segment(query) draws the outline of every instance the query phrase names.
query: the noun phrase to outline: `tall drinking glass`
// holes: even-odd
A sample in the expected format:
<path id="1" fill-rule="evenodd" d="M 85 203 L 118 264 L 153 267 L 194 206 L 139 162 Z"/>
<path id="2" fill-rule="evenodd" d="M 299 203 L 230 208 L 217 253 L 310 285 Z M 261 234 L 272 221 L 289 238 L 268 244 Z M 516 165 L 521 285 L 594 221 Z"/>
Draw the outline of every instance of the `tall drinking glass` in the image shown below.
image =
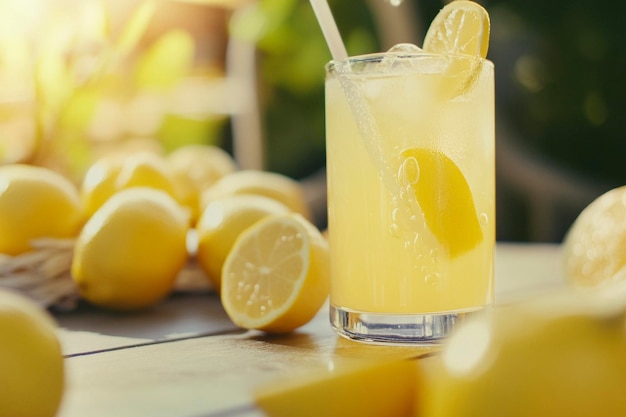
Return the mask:
<path id="1" fill-rule="evenodd" d="M 331 323 L 338 333 L 351 339 L 380 343 L 439 343 L 458 321 L 490 305 L 493 300 L 493 264 L 495 233 L 494 92 L 494 68 L 491 62 L 478 57 L 459 55 L 437 55 L 420 52 L 402 53 L 395 52 L 353 57 L 341 62 L 331 61 L 326 68 L 326 103 L 329 236 L 331 256 Z"/>

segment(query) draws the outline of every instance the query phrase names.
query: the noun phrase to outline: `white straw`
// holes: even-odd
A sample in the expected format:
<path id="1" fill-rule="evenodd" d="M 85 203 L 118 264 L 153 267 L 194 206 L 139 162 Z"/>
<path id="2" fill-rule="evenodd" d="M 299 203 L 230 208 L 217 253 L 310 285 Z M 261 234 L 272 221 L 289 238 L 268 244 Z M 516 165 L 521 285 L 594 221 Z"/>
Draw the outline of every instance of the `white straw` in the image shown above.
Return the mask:
<path id="1" fill-rule="evenodd" d="M 329 6 L 326 0 L 310 0 L 310 2 L 331 53 L 333 60 L 338 61 L 347 59 L 348 55 L 337 26 Z"/>

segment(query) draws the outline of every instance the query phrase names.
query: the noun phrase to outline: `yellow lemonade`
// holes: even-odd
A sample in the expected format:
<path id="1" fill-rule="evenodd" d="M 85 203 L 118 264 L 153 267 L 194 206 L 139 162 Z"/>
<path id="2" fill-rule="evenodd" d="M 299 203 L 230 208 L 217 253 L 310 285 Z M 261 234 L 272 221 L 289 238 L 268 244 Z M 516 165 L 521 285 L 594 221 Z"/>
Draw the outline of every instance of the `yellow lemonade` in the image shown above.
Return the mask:
<path id="1" fill-rule="evenodd" d="M 331 321 L 339 333 L 352 338 L 374 341 L 433 341 L 445 336 L 450 327 L 467 313 L 483 308 L 493 301 L 493 257 L 495 236 L 494 73 L 492 63 L 480 57 L 465 55 L 431 54 L 401 47 L 394 52 L 351 58 L 344 62 L 333 62 L 327 67 L 326 100 L 329 237 L 331 256 Z"/>

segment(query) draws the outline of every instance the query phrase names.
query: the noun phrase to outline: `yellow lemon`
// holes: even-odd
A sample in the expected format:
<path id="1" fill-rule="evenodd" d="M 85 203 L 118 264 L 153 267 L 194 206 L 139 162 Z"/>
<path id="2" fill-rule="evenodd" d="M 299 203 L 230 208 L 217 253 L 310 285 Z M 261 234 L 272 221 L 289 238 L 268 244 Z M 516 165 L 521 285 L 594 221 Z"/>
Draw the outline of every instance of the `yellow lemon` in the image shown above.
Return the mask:
<path id="1" fill-rule="evenodd" d="M 12 255 L 16 255 L 31 250 L 30 241 L 40 237 L 67 238 L 77 235 L 83 222 L 83 216 L 78 192 L 74 184 L 58 173 L 46 168 L 17 164 L 0 167 L 0 252 Z"/>
<path id="2" fill-rule="evenodd" d="M 486 57 L 488 52 L 490 32 L 490 21 L 488 12 L 479 4 L 473 1 L 461 0 L 456 0 L 447 4 L 437 15 L 430 25 L 424 40 L 423 48 L 425 51 L 446 54 L 459 54 Z"/>
<path id="3" fill-rule="evenodd" d="M 94 162 L 88 169 L 84 175 L 80 190 L 81 203 L 86 214 L 89 217 L 95 213 L 106 201 L 110 197 L 117 191 L 115 185 L 116 179 L 121 169 L 124 158 L 118 155 L 103 157 Z"/>
<path id="4" fill-rule="evenodd" d="M 569 229 L 564 239 L 563 251 L 565 274 L 569 282 L 574 285 L 584 287 L 592 287 L 615 280 L 626 280 L 626 185 L 609 191 L 597 198 L 582 211 Z"/>
<path id="5" fill-rule="evenodd" d="M 446 55 L 447 65 L 446 76 L 440 87 L 442 96 L 449 99 L 462 95 L 471 89 L 482 72 L 483 60 L 487 55 L 490 35 L 490 20 L 487 11 L 480 5 L 474 1 L 456 0 L 447 4 L 437 15 L 431 24 L 424 39 L 423 49 L 428 52 Z"/>
<path id="6" fill-rule="evenodd" d="M 225 176 L 219 180 L 202 194 L 201 207 L 205 207 L 212 201 L 216 199 L 227 195 L 244 194 L 257 194 L 272 198 L 279 201 L 288 207 L 293 211 L 301 214 L 308 219 L 312 217 L 300 183 L 290 177 L 277 173 L 253 170 L 242 170 Z"/>
<path id="7" fill-rule="evenodd" d="M 48 314 L 29 299 L 15 293 L 0 289 L 0 333 L 2 337 L 0 344 L 0 410 L 0 416 L 13 417 L 51 417 L 55 416 L 61 402 L 64 390 L 64 361 L 60 344 L 56 335 L 56 325 Z"/>
<path id="8" fill-rule="evenodd" d="M 409 416 L 413 411 L 418 394 L 419 368 L 416 360 L 396 360 L 342 361 L 336 360 L 325 369 L 314 371 L 304 376 L 277 381 L 263 386 L 255 391 L 255 403 L 270 417 L 318 417 L 322 416 L 353 417 L 393 417 Z"/>
<path id="9" fill-rule="evenodd" d="M 440 243 L 449 253 L 453 257 L 460 255 L 478 245 L 483 238 L 482 230 L 478 219 L 472 194 L 469 185 L 462 172 L 454 162 L 442 152 L 428 148 L 415 148 L 405 149 L 401 154 L 404 159 L 403 166 L 408 170 L 415 171 L 407 174 L 411 177 L 409 184 L 422 211 L 427 226 Z"/>
<path id="10" fill-rule="evenodd" d="M 180 201 L 190 208 L 193 222 L 200 216 L 200 197 L 201 193 L 222 177 L 237 170 L 236 162 L 229 154 L 217 146 L 203 145 L 187 145 L 177 149 L 167 156 L 167 161 L 172 169 L 177 188 L 180 194 Z"/>
<path id="11" fill-rule="evenodd" d="M 466 322 L 454 332 L 444 347 L 424 386 L 420 416 L 437 417 L 554 417 L 621 416 L 626 415 L 626 365 L 624 329 L 626 310 L 623 295 L 619 303 L 607 303 L 605 298 L 572 292 L 547 295 L 535 300 L 496 309 Z"/>
<path id="12" fill-rule="evenodd" d="M 223 264 L 238 236 L 246 229 L 259 220 L 271 214 L 281 214 L 291 212 L 286 206 L 279 202 L 264 196 L 252 195 L 236 195 L 224 197 L 211 202 L 203 212 L 196 227 L 198 239 L 197 258 L 199 263 L 208 276 L 214 288 L 219 292 L 221 287 L 221 277 Z"/>
<path id="13" fill-rule="evenodd" d="M 174 180 L 174 176 L 164 158 L 154 153 L 145 151 L 124 155 L 113 155 L 101 158 L 92 164 L 85 174 L 80 190 L 83 207 L 89 217 L 113 195 L 122 190 L 135 187 L 148 187 L 161 190 L 174 197 L 178 196 Z"/>
<path id="14" fill-rule="evenodd" d="M 327 298 L 329 289 L 329 268 L 328 245 L 317 228 L 299 214 L 270 215 L 252 225 L 239 236 L 225 262 L 223 269 L 221 299 L 227 313 L 234 323 L 243 328 L 264 330 L 268 332 L 283 333 L 291 331 L 311 320 Z"/>
<path id="15" fill-rule="evenodd" d="M 188 229 L 188 218 L 182 207 L 170 196 L 163 191 L 149 188 L 133 188 L 116 193 L 88 220 L 76 242 L 71 272 L 81 296 L 93 304 L 112 309 L 125 310 L 145 308 L 158 302 L 171 292 L 178 274 L 187 261 L 186 237 Z"/>

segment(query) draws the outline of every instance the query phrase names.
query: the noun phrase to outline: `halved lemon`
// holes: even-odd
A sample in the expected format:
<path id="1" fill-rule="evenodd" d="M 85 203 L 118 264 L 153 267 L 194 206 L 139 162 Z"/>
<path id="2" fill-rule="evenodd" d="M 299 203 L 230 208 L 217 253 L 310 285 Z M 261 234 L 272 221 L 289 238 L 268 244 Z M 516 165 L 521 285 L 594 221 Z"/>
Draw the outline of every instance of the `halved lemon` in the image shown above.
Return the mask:
<path id="1" fill-rule="evenodd" d="M 483 234 L 478 218 L 471 190 L 465 177 L 457 165 L 444 153 L 436 149 L 414 147 L 406 149 L 400 154 L 404 159 L 403 166 L 410 178 L 408 184 L 414 193 L 417 201 L 423 212 L 425 221 L 429 229 L 451 256 L 455 257 L 462 254 L 478 245 L 483 240 Z"/>
<path id="2" fill-rule="evenodd" d="M 196 226 L 198 237 L 197 259 L 201 267 L 205 272 L 217 293 L 220 293 L 222 269 L 226 259 L 240 233 L 267 215 L 289 213 L 290 211 L 287 207 L 278 201 L 261 195 L 243 194 L 228 196 L 212 201 L 204 210 Z"/>
<path id="3" fill-rule="evenodd" d="M 578 287 L 594 287 L 626 279 L 626 186 L 620 186 L 604 193 L 589 204 L 578 216 L 567 232 L 563 241 L 564 272 L 569 283 Z"/>
<path id="4" fill-rule="evenodd" d="M 249 329 L 257 329 L 275 333 L 287 333 L 305 324 L 313 318 L 327 298 L 329 290 L 329 266 L 328 245 L 318 229 L 298 213 L 270 215 L 249 227 L 238 237 L 225 262 L 222 272 L 221 299 L 225 310 L 236 325 Z"/>

